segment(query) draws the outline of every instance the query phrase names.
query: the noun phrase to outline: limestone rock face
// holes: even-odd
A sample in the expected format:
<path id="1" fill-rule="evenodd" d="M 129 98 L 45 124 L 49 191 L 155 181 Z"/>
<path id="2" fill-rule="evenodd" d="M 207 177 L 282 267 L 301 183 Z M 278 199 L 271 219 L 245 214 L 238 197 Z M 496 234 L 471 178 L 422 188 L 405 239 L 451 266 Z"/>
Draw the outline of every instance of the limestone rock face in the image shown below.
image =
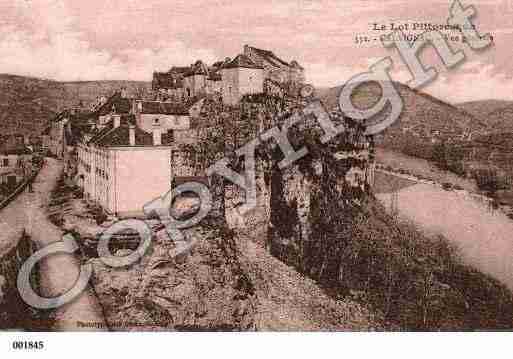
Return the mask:
<path id="1" fill-rule="evenodd" d="M 297 148 L 305 145 L 309 153 L 291 166 L 283 169 L 273 164 L 270 177 L 270 221 L 268 233 L 268 244 L 273 255 L 302 272 L 322 282 L 334 281 L 338 277 L 344 232 L 350 230 L 354 215 L 369 193 L 372 180 L 373 156 L 373 148 L 371 140 L 363 135 L 363 129 L 355 124 L 326 144 L 319 142 L 320 135 L 307 126 L 293 135 Z"/>

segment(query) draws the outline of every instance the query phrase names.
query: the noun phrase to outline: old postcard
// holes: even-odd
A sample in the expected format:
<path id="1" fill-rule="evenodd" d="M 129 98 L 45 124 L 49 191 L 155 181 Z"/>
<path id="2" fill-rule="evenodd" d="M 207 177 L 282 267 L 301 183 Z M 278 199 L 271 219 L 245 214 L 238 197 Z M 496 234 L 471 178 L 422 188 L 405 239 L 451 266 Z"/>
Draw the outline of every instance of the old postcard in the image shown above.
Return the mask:
<path id="1" fill-rule="evenodd" d="M 0 329 L 5 332 L 106 332 L 278 332 L 511 331 L 513 323 L 513 69 L 510 59 L 513 36 L 513 0 L 392 0 L 169 1 L 165 0 L 0 0 Z M 45 341 L 22 338 L 8 342 L 10 352 L 44 350 Z"/>

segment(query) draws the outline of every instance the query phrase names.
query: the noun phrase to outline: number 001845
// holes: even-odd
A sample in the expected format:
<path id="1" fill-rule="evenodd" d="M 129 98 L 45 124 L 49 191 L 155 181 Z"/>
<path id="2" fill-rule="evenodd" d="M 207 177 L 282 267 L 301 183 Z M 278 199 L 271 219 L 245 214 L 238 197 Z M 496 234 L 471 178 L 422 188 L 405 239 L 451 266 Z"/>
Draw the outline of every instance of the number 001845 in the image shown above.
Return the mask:
<path id="1" fill-rule="evenodd" d="M 40 350 L 44 348 L 44 342 L 42 341 L 14 341 L 12 344 L 12 348 L 16 350 Z"/>

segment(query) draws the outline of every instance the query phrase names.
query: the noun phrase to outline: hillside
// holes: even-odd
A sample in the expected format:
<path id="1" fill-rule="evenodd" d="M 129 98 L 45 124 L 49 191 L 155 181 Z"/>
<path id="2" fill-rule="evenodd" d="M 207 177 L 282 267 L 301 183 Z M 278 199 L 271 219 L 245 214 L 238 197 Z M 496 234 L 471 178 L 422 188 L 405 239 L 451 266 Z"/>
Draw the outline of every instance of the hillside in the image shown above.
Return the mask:
<path id="1" fill-rule="evenodd" d="M 503 132 L 501 131 L 479 136 L 473 139 L 472 144 L 473 152 L 472 161 L 482 164 L 493 165 L 491 166 L 505 172 L 502 174 L 509 178 L 507 181 L 513 186 L 513 131 L 509 132 Z"/>
<path id="2" fill-rule="evenodd" d="M 495 110 L 491 112 L 486 116 L 486 120 L 490 127 L 492 131 L 497 132 L 513 132 L 513 104 L 510 104 L 504 107 Z"/>
<path id="3" fill-rule="evenodd" d="M 482 100 L 465 102 L 457 104 L 456 106 L 465 111 L 470 113 L 476 117 L 484 121 L 486 120 L 484 117 L 492 112 L 505 107 L 513 104 L 513 102 L 504 100 L 488 99 L 490 100 Z"/>
<path id="4" fill-rule="evenodd" d="M 471 113 L 482 121 L 490 132 L 513 132 L 513 101 L 497 100 L 484 100 L 480 101 L 475 101 L 458 104 L 458 107 Z"/>
<path id="5" fill-rule="evenodd" d="M 14 132 L 29 133 L 40 132 L 45 122 L 65 107 L 78 105 L 80 101 L 87 106 L 101 94 L 111 94 L 114 90 L 125 87 L 129 93 L 133 93 L 150 90 L 150 82 L 117 81 L 60 82 L 49 80 L 4 74 L 0 74 L 0 121 L 5 135 Z"/>
<path id="6" fill-rule="evenodd" d="M 484 124 L 470 113 L 420 91 L 414 90 L 401 83 L 394 83 L 404 103 L 403 111 L 398 121 L 385 131 L 384 136 L 378 140 L 386 147 L 392 148 L 413 155 L 425 158 L 429 157 L 433 139 L 443 140 L 464 138 L 470 133 L 478 133 L 483 132 L 485 128 Z M 367 108 L 373 105 L 381 97 L 381 90 L 377 83 L 364 83 L 355 90 L 352 98 L 354 105 L 359 108 Z M 320 90 L 319 94 L 324 103 L 330 108 L 336 106 L 341 87 L 336 87 L 328 90 Z M 385 110 L 380 116 L 387 116 L 390 110 Z"/>

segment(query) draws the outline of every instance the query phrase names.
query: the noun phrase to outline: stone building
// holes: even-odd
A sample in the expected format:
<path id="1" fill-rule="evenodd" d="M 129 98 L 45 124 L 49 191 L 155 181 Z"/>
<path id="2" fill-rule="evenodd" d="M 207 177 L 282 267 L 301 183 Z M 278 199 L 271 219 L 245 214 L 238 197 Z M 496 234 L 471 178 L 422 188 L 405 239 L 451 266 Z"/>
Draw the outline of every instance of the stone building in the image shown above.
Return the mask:
<path id="1" fill-rule="evenodd" d="M 93 114 L 96 119 L 97 125 L 104 126 L 110 119 L 110 115 L 114 113 L 124 115 L 130 114 L 132 107 L 132 101 L 126 95 L 123 91 L 116 91 L 113 95 L 108 98 Z"/>
<path id="2" fill-rule="evenodd" d="M 82 187 L 85 198 L 99 205 L 107 212 L 122 216 L 134 216 L 142 214 L 144 204 L 168 192 L 172 177 L 171 163 L 172 147 L 172 133 L 163 132 L 160 124 L 154 125 L 151 132 L 145 131 L 137 126 L 135 115 L 112 115 L 112 120 L 106 123 L 102 130 L 93 135 L 85 135 L 77 146 L 78 158 L 78 184 Z"/>
<path id="3" fill-rule="evenodd" d="M 305 81 L 304 72 L 304 68 L 300 66 L 298 62 L 294 60 L 287 62 L 277 56 L 272 51 L 256 48 L 245 44 L 243 54 L 251 59 L 255 63 L 263 68 L 264 72 L 264 78 L 272 80 L 282 84 L 291 83 L 303 84 Z"/>
<path id="4" fill-rule="evenodd" d="M 222 88 L 221 95 L 224 103 L 231 105 L 236 105 L 245 94 L 257 94 L 263 92 L 263 68 L 255 63 L 248 57 L 241 54 L 221 68 Z"/>
<path id="5" fill-rule="evenodd" d="M 67 111 L 63 111 L 56 115 L 50 122 L 45 132 L 45 136 L 43 139 L 43 147 L 47 149 L 52 155 L 62 160 L 66 149 L 64 134 L 65 127 L 68 121 Z"/>
<path id="6" fill-rule="evenodd" d="M 184 80 L 184 76 L 190 69 L 190 67 L 180 67 L 174 66 L 167 72 L 154 72 L 153 75 L 152 86 L 152 90 L 161 94 L 169 96 L 174 99 L 185 99 L 185 93 L 183 84 Z"/>
<path id="7" fill-rule="evenodd" d="M 206 93 L 207 89 L 207 79 L 209 75 L 209 70 L 205 64 L 199 59 L 195 64 L 191 65 L 191 67 L 183 76 L 183 84 L 184 92 L 187 98 L 201 95 Z"/>
<path id="8" fill-rule="evenodd" d="M 0 186 L 4 186 L 7 188 L 13 188 L 26 177 L 31 174 L 32 166 L 32 151 L 22 143 L 3 143 L 0 147 Z"/>
<path id="9" fill-rule="evenodd" d="M 143 205 L 168 192 L 174 178 L 186 175 L 187 171 L 182 170 L 179 159 L 183 152 L 181 145 L 195 143 L 196 134 L 191 120 L 201 107 L 201 100 L 192 99 L 185 103 L 125 99 L 115 94 L 102 108 L 106 109 L 113 107 L 109 113 L 101 108 L 95 113 L 97 126 L 91 132 L 83 134 L 77 145 L 77 182 L 83 190 L 85 198 L 97 204 L 110 213 L 122 216 L 133 216 L 142 215 Z M 121 114 L 116 110 L 121 108 Z"/>
<path id="10" fill-rule="evenodd" d="M 156 101 L 152 101 L 134 100 L 133 105 L 133 113 L 135 116 L 137 126 L 142 129 L 149 132 L 154 125 L 158 124 L 166 131 L 171 130 L 176 131 L 189 129 L 190 125 L 190 115 L 186 104 Z"/>
<path id="11" fill-rule="evenodd" d="M 269 89 L 273 95 L 280 95 L 284 90 L 293 91 L 298 88 L 304 83 L 304 69 L 294 60 L 289 63 L 275 55 L 272 51 L 264 50 L 245 45 L 243 53 L 236 56 L 233 60 L 229 58 L 216 62 L 211 66 L 207 66 L 203 61 L 199 60 L 187 67 L 173 67 L 167 72 L 153 72 L 152 89 L 162 95 L 169 96 L 176 100 L 185 100 L 189 98 L 207 95 L 219 95 L 225 104 L 233 106 L 246 94 L 253 94 L 262 93 Z M 268 82 L 275 84 L 271 87 Z"/>

